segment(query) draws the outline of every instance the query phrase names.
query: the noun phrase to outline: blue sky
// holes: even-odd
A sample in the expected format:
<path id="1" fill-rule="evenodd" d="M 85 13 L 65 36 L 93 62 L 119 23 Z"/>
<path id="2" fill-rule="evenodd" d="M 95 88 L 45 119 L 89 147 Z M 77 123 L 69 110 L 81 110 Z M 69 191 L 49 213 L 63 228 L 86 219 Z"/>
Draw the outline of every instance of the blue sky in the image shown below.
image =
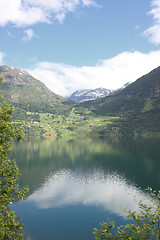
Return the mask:
<path id="1" fill-rule="evenodd" d="M 160 0 L 58 0 L 0 0 L 0 7 L 1 11 L 0 20 L 0 65 L 7 65 L 22 68 L 28 71 L 35 77 L 43 82 L 54 92 L 63 96 L 67 96 L 78 89 L 104 87 L 106 88 L 115 89 L 120 87 L 127 82 L 133 82 L 139 77 L 147 73 L 160 65 Z"/>

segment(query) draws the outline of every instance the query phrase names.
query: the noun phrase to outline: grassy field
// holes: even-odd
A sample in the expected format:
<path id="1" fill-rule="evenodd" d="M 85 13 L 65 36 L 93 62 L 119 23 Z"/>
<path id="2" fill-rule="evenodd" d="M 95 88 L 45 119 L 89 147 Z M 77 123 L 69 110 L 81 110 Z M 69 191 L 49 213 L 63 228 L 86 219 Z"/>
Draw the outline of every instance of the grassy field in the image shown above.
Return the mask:
<path id="1" fill-rule="evenodd" d="M 119 128 L 118 127 L 120 118 L 116 117 L 102 116 L 98 117 L 88 111 L 82 113 L 78 113 L 74 107 L 68 116 L 56 115 L 48 113 L 39 113 L 39 120 L 37 121 L 31 118 L 27 117 L 26 121 L 22 120 L 21 122 L 17 123 L 24 128 L 24 132 L 26 137 L 33 136 L 41 137 L 50 138 L 62 137 L 68 140 L 76 138 L 85 137 L 91 136 L 106 135 L 112 132 L 118 133 Z M 32 115 L 28 112 L 28 116 L 33 116 L 33 112 Z"/>

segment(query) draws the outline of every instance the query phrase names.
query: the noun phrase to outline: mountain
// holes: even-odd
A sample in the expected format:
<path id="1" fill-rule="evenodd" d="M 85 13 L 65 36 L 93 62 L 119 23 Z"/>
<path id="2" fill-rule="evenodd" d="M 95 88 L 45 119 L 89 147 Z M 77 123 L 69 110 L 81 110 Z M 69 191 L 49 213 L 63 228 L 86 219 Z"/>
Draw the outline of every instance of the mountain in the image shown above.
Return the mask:
<path id="1" fill-rule="evenodd" d="M 130 84 L 129 82 L 127 83 L 120 88 L 116 90 L 107 89 L 105 88 L 89 89 L 78 90 L 76 91 L 69 97 L 67 98 L 77 103 L 80 102 L 88 101 L 97 99 L 102 98 L 106 96 L 110 96 L 108 95 L 113 94 L 119 91 L 120 91 L 129 85 Z"/>
<path id="2" fill-rule="evenodd" d="M 96 131 L 101 134 L 108 134 L 108 130 L 112 132 L 115 130 L 118 134 L 129 135 L 149 133 L 160 133 L 160 67 L 143 76 L 136 81 L 121 90 L 115 91 L 104 97 L 90 101 L 84 101 L 80 103 L 73 104 L 73 102 L 57 95 L 50 91 L 45 85 L 25 71 L 20 69 L 6 66 L 0 66 L 0 74 L 3 79 L 0 90 L 0 95 L 4 96 L 3 101 L 13 104 L 16 108 L 14 120 L 18 120 L 20 124 L 24 119 L 26 123 L 30 118 L 30 122 L 39 122 L 40 124 L 37 128 L 39 132 L 41 125 L 41 121 L 46 121 L 46 127 L 51 122 L 65 121 L 65 116 L 69 116 L 67 122 L 68 130 L 73 128 L 73 126 L 68 125 L 74 121 L 75 125 L 75 118 L 81 121 L 85 119 L 93 118 L 98 116 L 99 119 L 103 120 L 100 125 L 96 120 L 93 125 L 91 123 L 89 131 Z M 91 90 L 94 96 L 102 97 L 103 89 L 96 90 L 98 91 Z M 52 113 L 47 115 L 37 114 L 39 113 Z M 87 94 L 84 90 L 81 95 Z M 57 132 L 60 130 L 58 125 Z M 61 120 L 58 119 L 61 114 Z M 116 118 L 109 118 L 113 116 Z M 58 115 L 56 119 L 54 118 Z"/>
<path id="3" fill-rule="evenodd" d="M 136 81 L 125 88 L 124 89 L 113 94 L 98 100 L 81 103 L 81 106 L 88 108 L 98 115 L 107 115 L 120 116 L 123 120 L 123 124 L 122 128 L 127 131 L 130 127 L 134 131 L 142 131 L 145 129 L 149 131 L 160 131 L 160 123 L 159 125 L 160 117 L 160 66 L 149 73 L 143 76 Z"/>
<path id="4" fill-rule="evenodd" d="M 41 82 L 33 77 L 27 72 L 21 69 L 16 68 L 7 66 L 0 66 L 0 76 L 1 74 L 3 80 L 3 84 L 1 84 L 0 93 L 0 94 L 4 96 L 3 102 L 4 100 L 8 103 L 12 103 L 16 108 L 32 112 L 47 112 L 60 114 L 64 114 L 68 111 L 70 107 L 71 101 L 67 100 L 62 97 L 57 95 L 51 91 Z"/>
<path id="5" fill-rule="evenodd" d="M 122 87 L 115 90 L 110 94 L 114 94 L 122 90 L 131 84 L 131 82 L 126 82 L 128 83 L 125 83 Z"/>
<path id="6" fill-rule="evenodd" d="M 95 89 L 90 89 L 78 90 L 73 93 L 69 98 L 71 100 L 77 103 L 80 102 L 91 100 L 93 100 L 101 98 L 107 96 L 113 92 L 113 90 L 111 90 L 103 88 L 99 88 Z"/>

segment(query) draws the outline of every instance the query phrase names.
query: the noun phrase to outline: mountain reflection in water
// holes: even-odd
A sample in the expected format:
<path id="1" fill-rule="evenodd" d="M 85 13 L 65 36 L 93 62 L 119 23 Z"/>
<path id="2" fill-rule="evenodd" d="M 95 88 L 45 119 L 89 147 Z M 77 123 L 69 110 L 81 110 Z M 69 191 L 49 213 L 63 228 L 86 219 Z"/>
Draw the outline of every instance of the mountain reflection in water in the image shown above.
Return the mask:
<path id="1" fill-rule="evenodd" d="M 62 139 L 58 139 L 54 141 L 46 140 L 37 140 L 25 141 L 14 145 L 15 158 L 20 169 L 21 175 L 19 179 L 19 183 L 21 187 L 28 186 L 30 190 L 25 200 L 12 205 L 12 207 L 22 218 L 26 231 L 26 236 L 33 240 L 82 240 L 95 239 L 92 233 L 94 227 L 99 227 L 99 223 L 109 218 L 115 220 L 117 226 L 122 224 L 128 222 L 122 209 L 123 206 L 127 210 L 138 211 L 138 203 L 140 199 L 147 204 L 150 200 L 143 190 L 149 186 L 155 189 L 159 189 L 160 179 L 159 180 L 160 163 L 159 159 L 160 153 L 160 139 L 122 139 L 118 140 L 106 139 L 98 140 L 86 139 L 81 139 L 78 141 L 71 141 L 67 142 Z"/>
<path id="2" fill-rule="evenodd" d="M 131 182 L 133 182 L 142 189 L 145 189 L 149 186 L 154 189 L 159 190 L 160 181 L 159 180 L 160 163 L 159 159 L 160 153 L 160 139 L 140 139 L 136 140 L 132 139 L 122 139 L 117 141 L 107 140 L 100 140 L 94 141 L 90 139 L 86 139 L 79 141 L 73 141 L 67 142 L 60 139 L 55 141 L 44 140 L 44 141 L 39 140 L 25 141 L 14 146 L 15 152 L 15 158 L 20 169 L 21 174 L 20 179 L 20 186 L 28 186 L 30 190 L 30 194 L 40 187 L 46 179 L 53 174 L 66 169 L 72 171 L 76 171 L 81 168 L 81 172 L 92 172 L 96 169 L 100 169 L 104 173 L 116 173 Z"/>

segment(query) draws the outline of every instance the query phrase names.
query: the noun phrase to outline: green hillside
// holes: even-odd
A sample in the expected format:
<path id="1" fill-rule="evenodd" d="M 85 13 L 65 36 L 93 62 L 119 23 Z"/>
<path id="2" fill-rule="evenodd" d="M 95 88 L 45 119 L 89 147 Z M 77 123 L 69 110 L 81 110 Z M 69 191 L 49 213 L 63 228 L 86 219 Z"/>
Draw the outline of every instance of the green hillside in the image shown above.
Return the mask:
<path id="1" fill-rule="evenodd" d="M 123 133 L 134 132 L 142 132 L 146 131 L 155 132 L 160 132 L 160 66 L 158 68 L 143 76 L 133 83 L 121 91 L 117 93 L 101 99 L 96 101 L 84 102 L 81 106 L 88 108 L 96 114 L 103 116 L 118 116 L 122 118 L 121 130 Z"/>
<path id="2" fill-rule="evenodd" d="M 3 79 L 3 83 L 0 90 L 0 94 L 4 96 L 4 101 L 8 103 L 12 103 L 17 109 L 17 113 L 19 116 L 25 114 L 25 111 L 41 113 L 66 114 L 70 111 L 70 107 L 71 101 L 67 100 L 62 97 L 57 95 L 52 92 L 41 82 L 32 77 L 30 74 L 23 70 L 16 68 L 5 66 L 0 66 L 0 74 Z"/>
<path id="3" fill-rule="evenodd" d="M 64 136 L 69 139 L 73 137 L 88 136 L 88 135 L 94 137 L 113 135 L 117 136 L 126 135 L 136 136 L 137 135 L 147 135 L 151 136 L 156 134 L 160 135 L 160 67 L 145 75 L 121 91 L 95 101 L 89 101 L 74 105 L 71 101 L 57 95 L 52 92 L 42 83 L 34 78 L 28 73 L 20 69 L 4 66 L 0 66 L 0 74 L 3 79 L 3 83 L 0 92 L 4 97 L 3 101 L 13 104 L 16 108 L 13 118 L 14 121 L 24 127 L 26 136 L 40 136 L 42 135 L 48 137 Z"/>

